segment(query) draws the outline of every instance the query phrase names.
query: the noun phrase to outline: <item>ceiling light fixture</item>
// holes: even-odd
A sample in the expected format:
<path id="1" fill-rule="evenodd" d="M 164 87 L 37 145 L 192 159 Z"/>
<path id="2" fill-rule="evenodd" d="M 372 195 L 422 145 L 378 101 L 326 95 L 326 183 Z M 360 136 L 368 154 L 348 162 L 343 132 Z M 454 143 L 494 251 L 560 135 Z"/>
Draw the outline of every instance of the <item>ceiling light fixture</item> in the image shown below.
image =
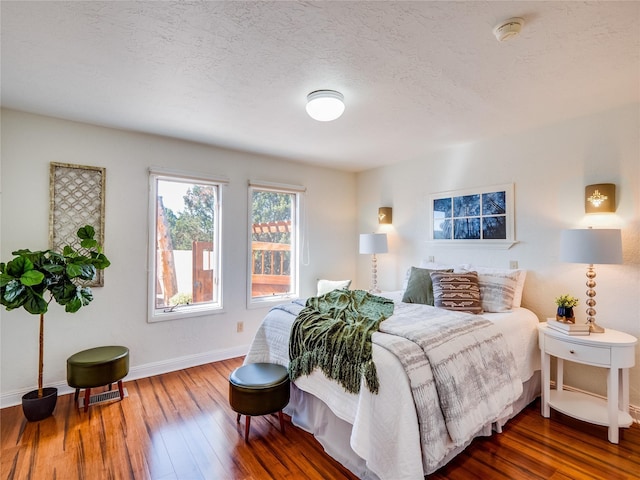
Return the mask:
<path id="1" fill-rule="evenodd" d="M 307 101 L 306 110 L 310 117 L 318 121 L 331 121 L 340 117 L 345 109 L 344 98 L 342 94 L 336 91 L 330 90 L 317 90 L 307 95 Z"/>
<path id="2" fill-rule="evenodd" d="M 498 41 L 502 42 L 510 39 L 516 36 L 520 33 L 521 29 L 524 24 L 524 19 L 519 17 L 515 17 L 507 20 L 498 25 L 494 28 L 493 32 L 496 37 Z"/>

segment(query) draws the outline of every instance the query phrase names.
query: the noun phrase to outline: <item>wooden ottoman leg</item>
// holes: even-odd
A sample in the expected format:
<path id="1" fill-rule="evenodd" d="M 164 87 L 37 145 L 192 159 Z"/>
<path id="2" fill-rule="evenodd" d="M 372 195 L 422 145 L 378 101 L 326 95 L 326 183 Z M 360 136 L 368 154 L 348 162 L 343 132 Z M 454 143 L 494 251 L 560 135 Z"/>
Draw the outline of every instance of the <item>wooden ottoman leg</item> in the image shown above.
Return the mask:
<path id="1" fill-rule="evenodd" d="M 245 418 L 245 442 L 248 442 L 249 433 L 250 427 L 251 417 L 250 415 L 246 415 Z"/>
<path id="2" fill-rule="evenodd" d="M 237 415 L 237 423 L 240 423 L 241 415 L 239 412 Z"/>
<path id="3" fill-rule="evenodd" d="M 78 397 L 79 399 L 79 393 L 80 389 L 76 387 L 74 397 L 74 402 L 77 408 Z"/>
<path id="4" fill-rule="evenodd" d="M 90 396 L 91 388 L 86 388 L 85 391 L 85 395 L 84 412 L 87 412 L 89 407 Z"/>
<path id="5" fill-rule="evenodd" d="M 119 380 L 118 383 L 118 388 L 120 396 L 120 400 L 123 400 L 124 398 L 124 393 L 122 380 Z"/>

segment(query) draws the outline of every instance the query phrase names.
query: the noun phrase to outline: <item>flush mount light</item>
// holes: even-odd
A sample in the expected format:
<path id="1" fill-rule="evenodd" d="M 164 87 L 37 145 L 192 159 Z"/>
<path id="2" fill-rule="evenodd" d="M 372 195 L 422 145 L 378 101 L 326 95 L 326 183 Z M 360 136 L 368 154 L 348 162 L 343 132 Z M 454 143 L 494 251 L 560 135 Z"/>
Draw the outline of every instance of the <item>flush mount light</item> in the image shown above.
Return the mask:
<path id="1" fill-rule="evenodd" d="M 318 121 L 331 121 L 340 117 L 344 111 L 345 107 L 344 102 L 344 98 L 342 94 L 336 91 L 330 90 L 318 90 L 308 94 L 307 99 L 306 111 L 312 118 Z"/>

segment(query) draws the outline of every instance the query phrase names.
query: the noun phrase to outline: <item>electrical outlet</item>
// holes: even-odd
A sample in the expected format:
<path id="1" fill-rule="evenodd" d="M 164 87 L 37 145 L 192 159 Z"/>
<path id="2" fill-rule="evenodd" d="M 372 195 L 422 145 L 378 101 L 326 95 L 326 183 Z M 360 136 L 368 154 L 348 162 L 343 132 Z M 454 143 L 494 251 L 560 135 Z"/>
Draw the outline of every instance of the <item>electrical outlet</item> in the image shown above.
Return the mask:
<path id="1" fill-rule="evenodd" d="M 509 268 L 512 269 L 518 269 L 518 261 L 515 260 L 511 260 L 509 263 Z"/>
<path id="2" fill-rule="evenodd" d="M 240 321 L 238 322 L 237 323 L 237 333 L 242 333 L 244 330 L 244 322 Z"/>

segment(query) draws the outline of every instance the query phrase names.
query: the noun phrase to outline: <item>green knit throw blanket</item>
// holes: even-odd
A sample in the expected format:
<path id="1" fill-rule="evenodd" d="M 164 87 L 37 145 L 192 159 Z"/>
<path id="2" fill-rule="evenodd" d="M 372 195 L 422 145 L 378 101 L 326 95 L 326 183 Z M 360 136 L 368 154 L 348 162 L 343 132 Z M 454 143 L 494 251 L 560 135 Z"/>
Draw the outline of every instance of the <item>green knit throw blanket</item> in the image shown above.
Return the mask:
<path id="1" fill-rule="evenodd" d="M 393 301 L 382 297 L 372 295 L 362 290 L 337 289 L 321 296 L 309 298 L 293 323 L 289 347 L 290 362 L 289 367 L 290 378 L 294 380 L 302 375 L 308 375 L 318 366 L 327 376 L 339 382 L 348 392 L 359 393 L 361 379 L 363 375 L 368 389 L 373 393 L 377 393 L 379 386 L 375 365 L 372 358 L 371 334 L 377 331 L 380 323 L 393 314 L 394 306 Z"/>

